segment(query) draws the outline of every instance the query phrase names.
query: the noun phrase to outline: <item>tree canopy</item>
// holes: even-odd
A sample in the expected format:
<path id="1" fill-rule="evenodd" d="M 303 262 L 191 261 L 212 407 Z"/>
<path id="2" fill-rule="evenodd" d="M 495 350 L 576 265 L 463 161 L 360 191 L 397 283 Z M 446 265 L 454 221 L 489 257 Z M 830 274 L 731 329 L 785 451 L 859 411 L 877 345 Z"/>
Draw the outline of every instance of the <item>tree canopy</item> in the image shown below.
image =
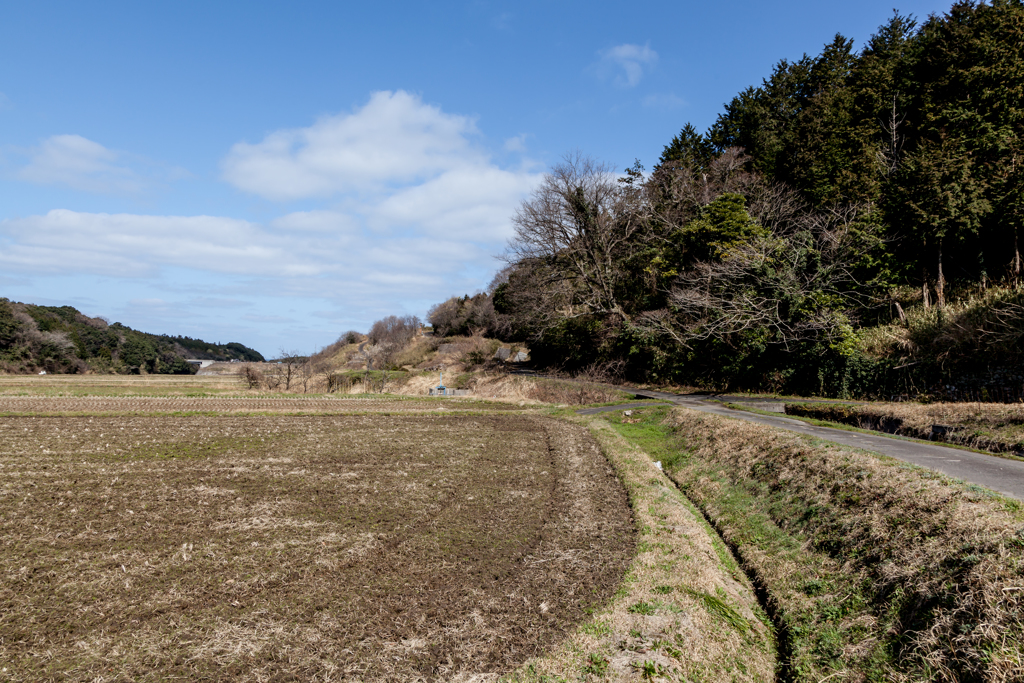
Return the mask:
<path id="1" fill-rule="evenodd" d="M 1024 5 L 1021 0 L 955 3 L 948 12 L 922 21 L 896 13 L 857 52 L 851 39 L 837 34 L 817 55 L 779 61 L 764 81 L 737 94 L 705 134 L 688 123 L 668 143 L 650 174 L 637 163 L 616 180 L 607 166 L 576 153 L 555 166 L 514 217 L 515 234 L 505 255 L 508 267 L 491 295 L 492 311 L 483 300 L 450 301 L 436 311 L 440 319 L 470 320 L 469 310 L 487 310 L 489 327 L 529 342 L 535 361 L 568 369 L 601 362 L 614 363 L 632 376 L 728 386 L 787 386 L 836 393 L 861 366 L 855 352 L 858 326 L 892 314 L 895 292 L 915 288 L 923 305 L 944 305 L 948 285 L 985 287 L 994 280 L 1019 285 L 1021 270 L 1019 243 L 1024 199 Z"/>

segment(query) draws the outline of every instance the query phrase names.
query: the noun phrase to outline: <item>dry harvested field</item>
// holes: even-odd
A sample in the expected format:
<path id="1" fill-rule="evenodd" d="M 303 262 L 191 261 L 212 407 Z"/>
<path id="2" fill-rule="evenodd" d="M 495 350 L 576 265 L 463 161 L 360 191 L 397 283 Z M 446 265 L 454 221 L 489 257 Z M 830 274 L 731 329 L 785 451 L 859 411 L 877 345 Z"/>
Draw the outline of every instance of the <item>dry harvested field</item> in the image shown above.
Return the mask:
<path id="1" fill-rule="evenodd" d="M 636 546 L 630 510 L 623 488 L 585 428 L 537 416 L 516 414 L 237 415 L 17 415 L 0 418 L 0 678 L 13 681 L 302 680 L 490 680 L 561 641 L 593 607 L 606 603 L 619 585 Z M 55 398 L 49 410 L 80 410 Z M 139 410 L 137 397 L 117 410 Z"/>
<path id="2" fill-rule="evenodd" d="M 21 375 L 0 375 L 0 395 L 33 395 L 56 396 L 91 395 L 114 395 L 118 396 L 141 395 L 214 395 L 226 393 L 242 394 L 242 386 L 237 376 L 223 377 L 207 377 L 182 375 L 47 375 L 43 376 Z"/>
<path id="3" fill-rule="evenodd" d="M 382 413 L 406 412 L 519 410 L 516 406 L 506 403 L 487 403 L 470 399 L 446 398 L 414 398 L 384 395 L 369 397 L 307 397 L 223 396 L 201 397 L 175 396 L 16 396 L 0 395 L 0 415 L 60 413 L 110 414 L 133 413 L 180 413 L 187 412 L 210 413 Z"/>

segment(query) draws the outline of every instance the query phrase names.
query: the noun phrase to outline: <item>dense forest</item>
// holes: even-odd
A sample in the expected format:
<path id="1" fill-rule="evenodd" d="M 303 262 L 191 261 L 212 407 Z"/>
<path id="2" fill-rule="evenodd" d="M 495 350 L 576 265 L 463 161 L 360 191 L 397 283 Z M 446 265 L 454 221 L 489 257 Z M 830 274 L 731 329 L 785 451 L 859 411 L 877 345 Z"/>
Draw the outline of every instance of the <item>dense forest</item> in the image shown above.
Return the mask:
<path id="1" fill-rule="evenodd" d="M 682 382 L 712 388 L 788 391 L 829 395 L 962 394 L 990 390 L 1019 392 L 1024 383 L 1024 293 L 1021 288 L 1021 231 L 1024 218 L 1024 4 L 1019 0 L 994 0 L 990 3 L 962 2 L 921 22 L 896 13 L 855 53 L 852 40 L 838 34 L 818 55 L 780 61 L 764 81 L 737 94 L 704 134 L 688 124 L 666 146 L 653 170 L 637 165 L 621 173 L 582 155 L 567 157 L 515 214 L 516 233 L 504 255 L 508 264 L 484 296 L 454 298 L 432 309 L 430 321 L 451 330 L 486 329 L 492 334 L 529 343 L 536 363 L 571 370 L 594 366 L 637 380 Z"/>
<path id="2" fill-rule="evenodd" d="M 189 374 L 196 370 L 185 359 L 264 361 L 262 354 L 239 343 L 215 344 L 180 336 L 155 335 L 137 331 L 118 323 L 110 324 L 102 318 L 90 318 L 71 306 L 51 307 L 13 302 L 0 297 L 0 370 L 17 373 L 46 371 L 68 373 L 87 372 Z"/>

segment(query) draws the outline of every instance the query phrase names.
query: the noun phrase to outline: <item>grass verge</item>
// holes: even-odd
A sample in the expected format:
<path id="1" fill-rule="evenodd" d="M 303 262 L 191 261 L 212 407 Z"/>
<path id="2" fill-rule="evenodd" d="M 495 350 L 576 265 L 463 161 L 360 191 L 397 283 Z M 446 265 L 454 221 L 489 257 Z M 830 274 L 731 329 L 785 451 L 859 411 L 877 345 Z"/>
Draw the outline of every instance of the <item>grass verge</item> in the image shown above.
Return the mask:
<path id="1" fill-rule="evenodd" d="M 657 446 L 655 437 L 638 446 L 627 441 L 602 418 L 573 417 L 572 421 L 588 425 L 627 490 L 639 534 L 637 553 L 621 587 L 610 602 L 553 652 L 525 663 L 513 673 L 501 679 L 507 683 L 605 680 L 774 681 L 776 656 L 771 622 L 758 604 L 754 590 L 728 549 L 703 517 L 654 464 L 660 451 L 647 451 L 643 445 Z"/>
<path id="2" fill-rule="evenodd" d="M 785 417 L 789 419 L 798 420 L 816 426 L 840 430 L 848 432 L 874 435 L 883 434 L 887 437 L 897 440 L 924 442 L 930 442 L 935 441 L 922 437 L 908 436 L 880 429 L 873 429 L 840 422 L 797 414 L 793 414 L 786 412 Z M 944 447 L 1003 458 L 1011 460 L 1024 460 L 1024 456 L 1008 451 L 998 451 L 986 450 L 957 443 L 946 440 L 941 440 Z M 726 408 L 772 417 L 776 417 L 783 414 L 752 407 L 748 404 L 732 403 L 722 403 Z"/>
<path id="3" fill-rule="evenodd" d="M 640 424 L 623 423 L 621 414 L 607 417 L 624 436 L 660 454 L 665 469 L 683 492 L 700 508 L 735 551 L 743 567 L 764 590 L 785 642 L 779 646 L 788 651 L 785 677 L 798 681 L 928 680 L 933 681 L 1010 681 L 1024 678 L 1024 516 L 1018 502 L 910 465 L 780 430 L 677 408 L 642 412 Z"/>
<path id="4" fill-rule="evenodd" d="M 786 404 L 787 414 L 799 417 L 808 417 L 902 436 L 939 441 L 991 453 L 1024 456 L 1024 404 L 948 403 L 926 404 L 898 403 L 894 404 L 837 405 L 809 404 Z"/>

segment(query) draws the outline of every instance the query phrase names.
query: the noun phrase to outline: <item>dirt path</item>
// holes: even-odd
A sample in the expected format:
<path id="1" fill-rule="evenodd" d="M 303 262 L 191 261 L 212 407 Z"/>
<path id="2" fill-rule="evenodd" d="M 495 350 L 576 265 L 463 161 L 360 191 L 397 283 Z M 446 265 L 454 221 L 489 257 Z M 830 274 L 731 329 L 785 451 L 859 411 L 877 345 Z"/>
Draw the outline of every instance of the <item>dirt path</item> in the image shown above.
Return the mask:
<path id="1" fill-rule="evenodd" d="M 678 395 L 664 392 L 623 387 L 615 387 L 642 397 L 666 401 L 698 411 L 775 427 L 870 451 L 934 470 L 954 478 L 983 486 L 1020 500 L 1024 500 L 1024 462 L 947 447 L 923 441 L 877 434 L 867 434 L 813 425 L 789 417 L 763 415 L 730 409 L 711 399 L 711 394 Z M 585 414 L 611 410 L 622 410 L 624 405 L 580 411 Z"/>

